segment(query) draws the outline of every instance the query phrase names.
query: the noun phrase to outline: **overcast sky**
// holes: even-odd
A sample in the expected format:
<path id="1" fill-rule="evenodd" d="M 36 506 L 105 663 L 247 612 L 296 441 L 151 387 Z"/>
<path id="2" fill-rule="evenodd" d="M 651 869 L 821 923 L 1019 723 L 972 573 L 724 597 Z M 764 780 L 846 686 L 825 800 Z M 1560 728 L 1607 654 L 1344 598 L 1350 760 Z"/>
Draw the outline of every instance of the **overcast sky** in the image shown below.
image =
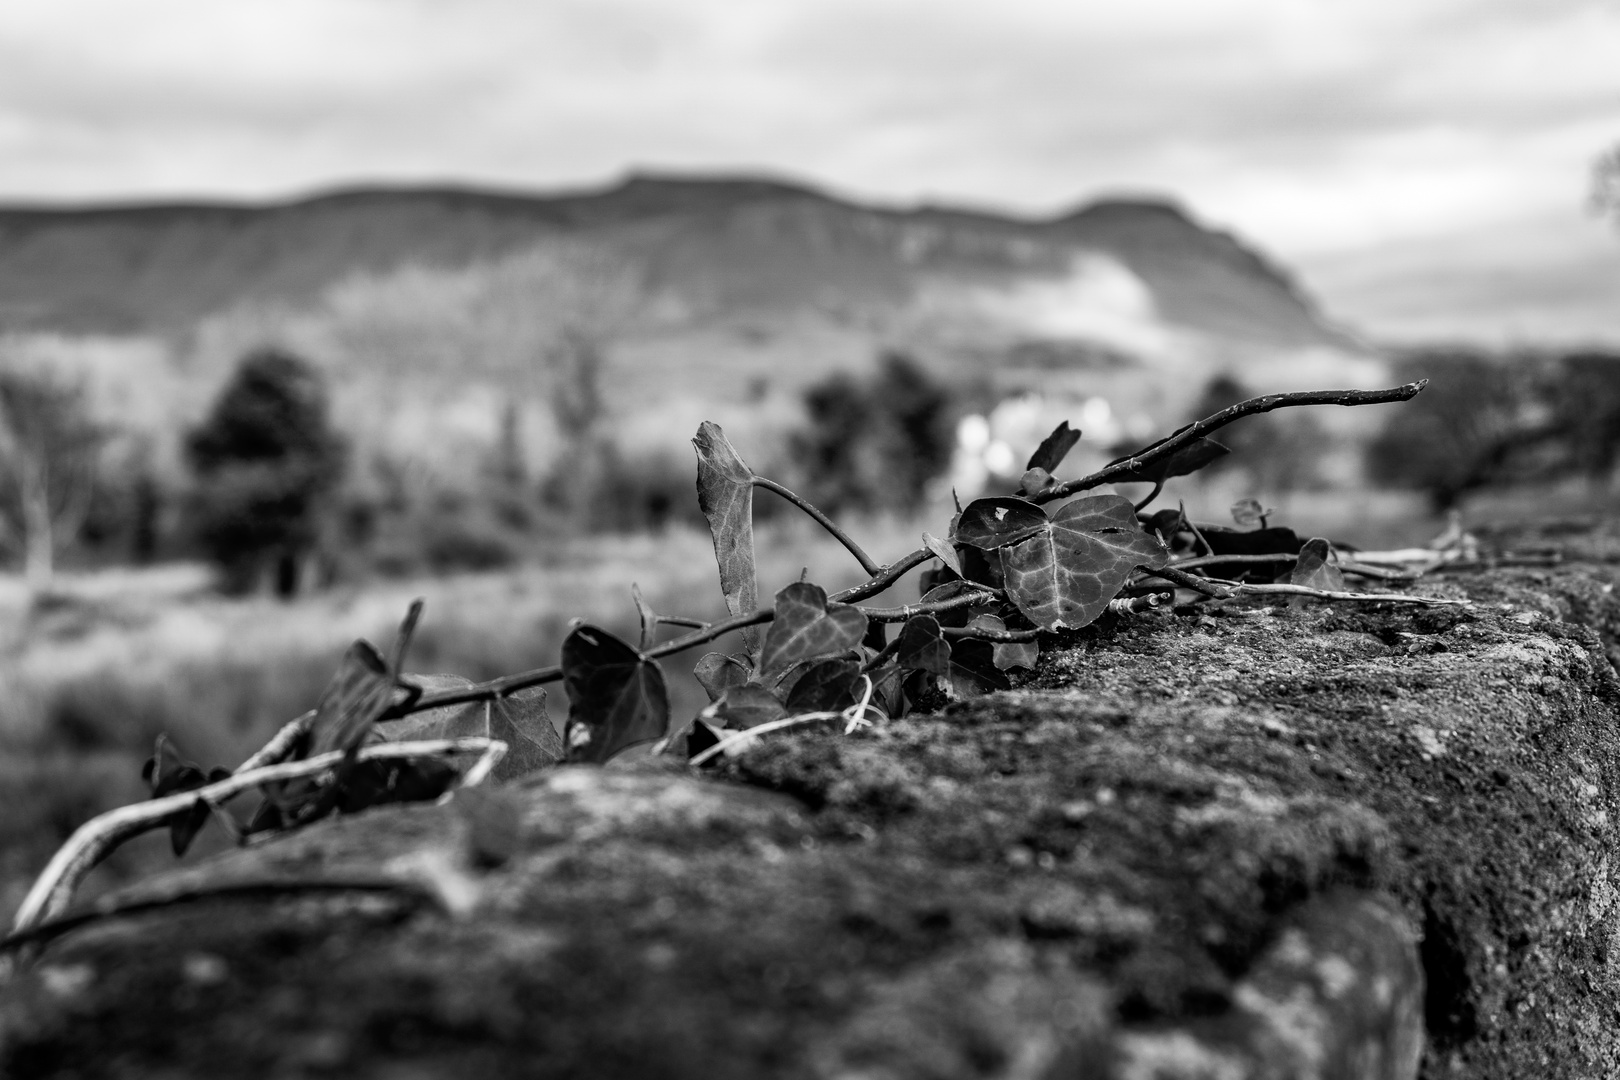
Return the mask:
<path id="1" fill-rule="evenodd" d="M 1375 335 L 1454 334 L 1620 339 L 1620 231 L 1586 211 L 1592 160 L 1620 140 L 1620 4 L 1558 0 L 992 0 L 46 0 L 0 0 L 0 200 L 61 201 L 190 196 L 283 197 L 350 182 L 439 180 L 546 188 L 601 183 L 633 167 L 770 171 L 818 182 L 839 193 L 894 201 L 939 200 L 1031 213 L 1052 213 L 1102 193 L 1151 191 L 1176 195 L 1203 221 L 1233 229 L 1297 270 L 1328 311 Z"/>

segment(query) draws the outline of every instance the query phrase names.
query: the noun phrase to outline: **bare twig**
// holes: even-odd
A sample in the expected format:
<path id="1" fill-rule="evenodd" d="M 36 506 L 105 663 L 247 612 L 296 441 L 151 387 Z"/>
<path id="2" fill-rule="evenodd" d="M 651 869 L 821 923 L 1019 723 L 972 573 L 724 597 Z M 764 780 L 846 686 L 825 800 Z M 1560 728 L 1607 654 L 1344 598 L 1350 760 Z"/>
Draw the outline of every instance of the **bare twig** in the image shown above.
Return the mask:
<path id="1" fill-rule="evenodd" d="M 312 758 L 257 767 L 196 789 L 122 807 L 100 815 L 81 825 L 57 852 L 35 882 L 17 912 L 13 931 L 25 930 L 64 911 L 85 875 L 112 850 L 129 838 L 162 826 L 173 816 L 201 804 L 214 805 L 264 784 L 318 775 L 352 759 L 360 761 L 476 754 L 498 761 L 508 747 L 504 741 L 477 737 L 455 739 L 384 743 L 363 747 L 354 758 L 339 750 Z"/>
<path id="2" fill-rule="evenodd" d="M 1116 615 L 1130 615 L 1155 608 L 1173 599 L 1173 592 L 1159 591 L 1131 597 L 1120 597 L 1109 602 L 1108 611 Z"/>
<path id="3" fill-rule="evenodd" d="M 821 510 L 797 494 L 779 483 L 757 475 L 753 477 L 753 485 L 769 490 L 793 504 L 813 519 L 846 548 L 857 560 L 865 572 L 874 577 L 881 573 L 883 567 L 870 558 L 859 545 Z"/>
<path id="4" fill-rule="evenodd" d="M 853 587 L 831 595 L 829 599 L 836 602 L 852 603 L 884 591 L 911 570 L 935 557 L 929 549 L 925 547 L 911 552 L 885 567 L 868 581 Z"/>
<path id="5" fill-rule="evenodd" d="M 808 723 L 831 720 L 844 720 L 846 735 L 871 723 L 865 714 L 870 710 L 876 711 L 880 719 L 884 714 L 870 704 L 875 687 L 869 676 L 863 674 L 864 690 L 861 699 L 848 708 L 837 711 L 817 711 L 771 721 L 742 730 L 730 735 L 691 758 L 688 763 L 693 768 L 699 767 L 735 745 L 751 743 L 756 737 L 770 732 Z"/>
<path id="6" fill-rule="evenodd" d="M 981 605 L 994 601 L 997 597 L 997 591 L 981 586 L 981 590 L 944 600 L 885 609 L 861 609 L 870 621 L 882 623 L 902 622 L 919 615 L 932 615 Z"/>
<path id="7" fill-rule="evenodd" d="M 285 725 L 262 747 L 239 766 L 236 772 L 240 773 L 283 761 L 291 754 L 298 744 L 308 733 L 316 714 L 315 710 L 309 710 Z"/>
<path id="8" fill-rule="evenodd" d="M 969 627 L 941 627 L 941 633 L 943 637 L 985 641 L 995 643 L 1026 643 L 1037 639 L 1040 631 L 1035 629 L 1021 630 L 997 630 L 993 628 L 967 626 Z"/>
<path id="9" fill-rule="evenodd" d="M 1031 496 L 1032 502 L 1045 503 L 1107 484 L 1134 472 L 1139 472 L 1170 457 L 1183 447 L 1241 418 L 1282 408 L 1311 405 L 1354 406 L 1408 401 L 1422 391 L 1428 380 L 1421 381 L 1389 389 L 1368 391 L 1346 390 L 1315 391 L 1266 395 L 1246 400 L 1187 426 L 1123 459 L 1087 476 L 1053 486 Z"/>
<path id="10" fill-rule="evenodd" d="M 1232 586 L 1233 593 L 1240 595 L 1296 595 L 1334 601 L 1363 602 L 1386 602 L 1405 603 L 1432 606 L 1472 606 L 1469 600 L 1454 600 L 1406 594 L 1359 593 L 1316 589 L 1311 587 L 1291 584 L 1255 584 L 1241 583 Z"/>
<path id="11" fill-rule="evenodd" d="M 1230 588 L 1217 584 L 1204 577 L 1187 573 L 1173 566 L 1166 566 L 1151 569 L 1144 567 L 1140 569 L 1143 574 L 1151 575 L 1214 598 L 1223 599 L 1233 595 Z"/>
<path id="12" fill-rule="evenodd" d="M 1295 562 L 1297 558 L 1295 554 L 1276 553 L 1272 554 L 1241 554 L 1200 556 L 1176 561 L 1173 565 L 1179 569 L 1190 570 L 1211 566 L 1233 564 L 1278 564 Z M 1341 571 L 1364 577 L 1390 581 L 1407 582 L 1420 580 L 1422 573 L 1405 572 L 1367 565 L 1354 561 L 1341 560 L 1337 565 Z"/>

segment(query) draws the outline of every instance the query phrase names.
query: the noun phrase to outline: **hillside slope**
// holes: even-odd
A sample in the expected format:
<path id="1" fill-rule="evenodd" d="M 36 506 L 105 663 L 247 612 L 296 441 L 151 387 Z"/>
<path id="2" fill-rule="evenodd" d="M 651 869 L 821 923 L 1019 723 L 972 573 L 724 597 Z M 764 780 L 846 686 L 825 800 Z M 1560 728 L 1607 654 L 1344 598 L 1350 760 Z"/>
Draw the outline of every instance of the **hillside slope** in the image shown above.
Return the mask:
<path id="1" fill-rule="evenodd" d="M 712 318 L 808 311 L 854 316 L 892 311 L 931 280 L 1002 288 L 1026 279 L 1061 278 L 1085 254 L 1112 257 L 1145 285 L 1160 319 L 1182 328 L 1276 346 L 1348 346 L 1286 275 L 1230 235 L 1208 231 L 1167 202 L 1102 202 L 1054 220 L 1036 221 L 938 208 L 898 209 L 858 205 L 797 185 L 753 179 L 682 179 L 635 176 L 604 190 L 554 195 L 506 194 L 465 189 L 356 189 L 277 205 L 213 204 L 138 205 L 65 209 L 0 207 L 0 329 L 135 332 L 173 329 L 242 303 L 308 304 L 344 278 L 408 267 L 464 268 L 559 238 L 610 248 L 644 270 L 650 283 L 676 293 L 686 310 Z"/>

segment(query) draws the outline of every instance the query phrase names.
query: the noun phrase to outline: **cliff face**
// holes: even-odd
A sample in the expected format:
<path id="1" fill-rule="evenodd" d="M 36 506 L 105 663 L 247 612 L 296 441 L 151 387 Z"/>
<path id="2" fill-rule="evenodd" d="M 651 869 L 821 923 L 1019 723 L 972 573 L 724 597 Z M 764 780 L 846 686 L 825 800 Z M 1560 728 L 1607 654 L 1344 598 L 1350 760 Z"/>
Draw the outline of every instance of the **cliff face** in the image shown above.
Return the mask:
<path id="1" fill-rule="evenodd" d="M 778 732 L 710 776 L 675 768 L 555 769 L 442 805 L 373 810 L 137 887 L 122 900 L 170 901 L 90 923 L 52 943 L 37 966 L 0 989 L 0 1070 L 6 1075 L 345 1076 L 926 1077 L 1576 1077 L 1620 1074 L 1620 860 L 1612 824 L 1620 810 L 1620 688 L 1602 636 L 1620 624 L 1611 571 L 1597 563 L 1435 578 L 1422 591 L 1474 601 L 1469 608 L 1207 605 L 1096 626 L 1071 636 L 1021 688 L 848 736 L 826 731 Z"/>

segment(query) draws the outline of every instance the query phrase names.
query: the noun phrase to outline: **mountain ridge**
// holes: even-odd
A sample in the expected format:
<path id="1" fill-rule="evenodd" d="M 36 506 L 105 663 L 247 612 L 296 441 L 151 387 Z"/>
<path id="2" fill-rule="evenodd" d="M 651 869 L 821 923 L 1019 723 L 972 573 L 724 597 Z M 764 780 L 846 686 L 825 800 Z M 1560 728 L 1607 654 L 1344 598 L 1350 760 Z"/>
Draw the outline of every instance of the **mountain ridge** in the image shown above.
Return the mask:
<path id="1" fill-rule="evenodd" d="M 460 267 L 563 238 L 602 243 L 649 268 L 676 267 L 682 278 L 742 282 L 745 304 L 760 300 L 759 281 L 776 281 L 775 307 L 814 307 L 813 298 L 851 292 L 838 278 L 884 282 L 891 303 L 914 290 L 919 271 L 977 280 L 1062 274 L 1078 252 L 1112 255 L 1147 283 L 1166 320 L 1202 331 L 1275 345 L 1349 347 L 1351 340 L 1325 320 L 1291 275 L 1233 234 L 1203 227 L 1176 203 L 1159 197 L 1097 199 L 1050 217 L 1027 217 L 932 203 L 904 207 L 855 201 L 804 183 L 755 175 L 683 175 L 636 172 L 605 186 L 537 193 L 466 185 L 352 185 L 279 201 L 189 200 L 70 205 L 0 205 L 0 329 L 128 332 L 173 329 L 244 302 L 308 303 L 348 275 L 386 273 L 403 266 Z"/>

